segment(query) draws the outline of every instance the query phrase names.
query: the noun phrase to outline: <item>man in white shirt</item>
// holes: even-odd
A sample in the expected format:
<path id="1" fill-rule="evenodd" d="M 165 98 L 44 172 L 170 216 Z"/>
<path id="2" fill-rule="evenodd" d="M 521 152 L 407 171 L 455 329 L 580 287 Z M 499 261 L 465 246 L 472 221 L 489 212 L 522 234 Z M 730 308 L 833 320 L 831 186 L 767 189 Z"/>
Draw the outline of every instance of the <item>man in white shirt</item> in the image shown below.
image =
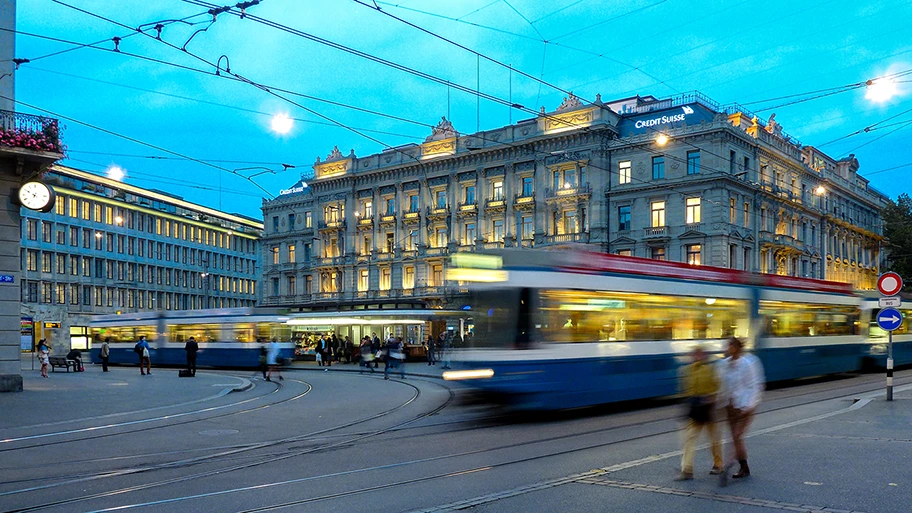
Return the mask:
<path id="1" fill-rule="evenodd" d="M 733 466 L 736 459 L 740 465 L 739 471 L 731 477 L 737 479 L 751 476 L 747 461 L 747 454 L 743 438 L 752 420 L 755 411 L 760 402 L 765 383 L 765 375 L 759 359 L 754 355 L 744 353 L 743 341 L 737 338 L 730 338 L 726 352 L 727 356 L 721 363 L 719 370 L 722 379 L 721 396 L 721 404 L 725 406 L 734 447 L 734 453 L 728 458 L 729 462 L 720 476 L 722 487 L 727 483 L 728 469 Z"/>

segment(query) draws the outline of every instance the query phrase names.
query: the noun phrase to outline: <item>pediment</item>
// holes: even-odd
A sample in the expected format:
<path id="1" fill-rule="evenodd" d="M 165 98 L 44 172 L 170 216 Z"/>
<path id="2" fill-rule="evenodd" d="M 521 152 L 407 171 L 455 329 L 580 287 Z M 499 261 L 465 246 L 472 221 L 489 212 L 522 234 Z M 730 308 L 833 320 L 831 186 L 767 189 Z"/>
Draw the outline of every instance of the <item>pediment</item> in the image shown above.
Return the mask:
<path id="1" fill-rule="evenodd" d="M 610 242 L 610 244 L 615 245 L 615 244 L 622 245 L 629 245 L 636 244 L 637 241 L 631 238 L 623 236 L 622 236 Z"/>

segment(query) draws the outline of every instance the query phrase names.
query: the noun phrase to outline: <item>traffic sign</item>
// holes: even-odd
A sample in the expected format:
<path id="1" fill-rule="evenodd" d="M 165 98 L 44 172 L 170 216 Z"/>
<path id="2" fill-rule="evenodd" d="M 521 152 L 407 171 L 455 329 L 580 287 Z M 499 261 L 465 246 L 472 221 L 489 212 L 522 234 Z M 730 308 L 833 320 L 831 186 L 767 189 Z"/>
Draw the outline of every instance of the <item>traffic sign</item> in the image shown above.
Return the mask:
<path id="1" fill-rule="evenodd" d="M 890 331 L 891 332 L 899 328 L 902 323 L 902 316 L 900 312 L 893 308 L 887 308 L 880 310 L 877 316 L 877 322 L 880 328 L 886 331 Z"/>
<path id="2" fill-rule="evenodd" d="M 901 297 L 885 297 L 878 299 L 878 306 L 881 308 L 897 308 L 901 306 Z"/>
<path id="3" fill-rule="evenodd" d="M 881 294 L 885 296 L 896 296 L 902 288 L 903 282 L 901 277 L 896 272 L 888 272 L 883 274 L 878 278 L 877 287 Z"/>

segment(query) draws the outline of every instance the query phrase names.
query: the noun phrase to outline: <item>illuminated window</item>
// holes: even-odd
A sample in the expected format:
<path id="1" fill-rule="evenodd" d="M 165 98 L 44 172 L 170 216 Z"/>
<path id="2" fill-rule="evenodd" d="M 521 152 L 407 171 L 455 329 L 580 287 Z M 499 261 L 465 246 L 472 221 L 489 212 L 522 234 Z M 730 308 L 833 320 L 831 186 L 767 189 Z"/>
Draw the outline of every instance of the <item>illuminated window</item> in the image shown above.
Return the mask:
<path id="1" fill-rule="evenodd" d="M 367 219 L 373 217 L 373 206 L 372 201 L 364 201 L 362 211 L 363 218 Z"/>
<path id="2" fill-rule="evenodd" d="M 464 234 L 463 245 L 473 245 L 477 236 L 476 231 L 476 227 L 475 223 L 466 223 L 464 227 Z"/>
<path id="3" fill-rule="evenodd" d="M 304 215 L 305 215 L 305 228 L 312 228 L 313 224 L 312 223 L 312 212 L 310 211 L 306 211 Z"/>
<path id="4" fill-rule="evenodd" d="M 275 246 L 271 248 L 272 258 L 272 263 L 274 264 L 278 264 L 279 262 L 279 247 Z"/>
<path id="5" fill-rule="evenodd" d="M 632 178 L 631 171 L 631 161 L 620 161 L 618 169 L 618 184 L 626 184 L 630 183 Z"/>
<path id="6" fill-rule="evenodd" d="M 293 243 L 288 246 L 288 253 L 289 263 L 295 263 L 296 261 L 296 247 Z"/>
<path id="7" fill-rule="evenodd" d="M 701 250 L 702 248 L 700 244 L 685 245 L 686 251 L 686 263 L 693 265 L 701 265 Z"/>
<path id="8" fill-rule="evenodd" d="M 655 228 L 661 227 L 665 226 L 665 201 L 657 201 L 651 203 L 651 226 Z"/>
<path id="9" fill-rule="evenodd" d="M 629 231 L 631 227 L 631 206 L 627 205 L 618 207 L 618 230 L 623 231 Z"/>
<path id="10" fill-rule="evenodd" d="M 380 290 L 391 290 L 391 269 L 387 267 L 388 268 L 380 268 Z"/>
<path id="11" fill-rule="evenodd" d="M 521 240 L 528 240 L 533 239 L 534 234 L 534 230 L 533 217 L 529 215 L 526 215 L 521 217 Z"/>
<path id="12" fill-rule="evenodd" d="M 701 223 L 701 198 L 686 198 L 686 224 Z"/>
<path id="13" fill-rule="evenodd" d="M 386 234 L 386 240 L 385 249 L 387 253 L 393 253 L 395 244 L 394 235 L 391 231 Z"/>
<path id="14" fill-rule="evenodd" d="M 444 286 L 443 275 L 443 268 L 442 264 L 435 264 L 431 266 L 430 286 Z"/>
<path id="15" fill-rule="evenodd" d="M 492 200 L 496 201 L 503 200 L 503 182 L 501 179 L 496 181 L 492 182 Z"/>
<path id="16" fill-rule="evenodd" d="M 666 251 L 664 247 L 651 247 L 650 250 L 650 257 L 655 260 L 666 261 Z"/>
<path id="17" fill-rule="evenodd" d="M 408 266 L 403 268 L 403 289 L 413 289 L 415 282 L 415 268 L 411 266 Z"/>
<path id="18" fill-rule="evenodd" d="M 55 214 L 63 216 L 66 214 L 66 197 L 58 197 L 55 202 Z"/>
<path id="19" fill-rule="evenodd" d="M 372 238 L 369 236 L 364 236 L 362 240 L 361 255 L 366 256 L 371 255 L 372 245 Z"/>
<path id="20" fill-rule="evenodd" d="M 38 230 L 37 225 L 37 220 L 33 219 L 27 219 L 26 223 L 26 227 L 27 235 L 28 240 L 37 240 L 37 234 Z"/>
<path id="21" fill-rule="evenodd" d="M 436 199 L 435 204 L 437 209 L 442 209 L 447 207 L 446 199 L 446 190 L 438 190 L 435 194 Z"/>
<path id="22" fill-rule="evenodd" d="M 369 272 L 366 268 L 359 271 L 358 286 L 358 291 L 363 292 L 368 291 L 369 287 Z"/>
<path id="23" fill-rule="evenodd" d="M 296 276 L 288 276 L 287 279 L 288 291 L 288 295 L 296 295 Z M 233 282 L 234 293 L 236 291 L 236 282 Z"/>
<path id="24" fill-rule="evenodd" d="M 436 248 L 443 248 L 447 246 L 447 233 L 445 227 L 438 227 L 435 231 L 435 238 Z"/>
<path id="25" fill-rule="evenodd" d="M 620 249 L 616 251 L 616 254 L 620 256 L 633 256 L 633 253 L 631 249 Z"/>
<path id="26" fill-rule="evenodd" d="M 81 212 L 81 218 L 84 220 L 90 220 L 90 212 L 91 206 L 90 202 L 86 200 L 82 200 L 81 207 L 82 205 Z"/>

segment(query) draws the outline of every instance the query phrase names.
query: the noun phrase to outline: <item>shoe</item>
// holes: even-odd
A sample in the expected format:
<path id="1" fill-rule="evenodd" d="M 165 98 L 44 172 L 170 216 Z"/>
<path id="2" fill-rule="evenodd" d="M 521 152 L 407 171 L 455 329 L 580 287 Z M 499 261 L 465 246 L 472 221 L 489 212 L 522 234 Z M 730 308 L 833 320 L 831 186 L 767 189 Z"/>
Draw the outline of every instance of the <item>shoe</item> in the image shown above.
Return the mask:
<path id="1" fill-rule="evenodd" d="M 692 472 L 681 472 L 681 473 L 673 479 L 677 482 L 682 481 L 694 480 L 693 474 Z"/>
<path id="2" fill-rule="evenodd" d="M 743 468 L 741 470 L 733 475 L 732 474 L 732 479 L 740 479 L 748 477 L 751 475 L 749 469 Z"/>
<path id="3" fill-rule="evenodd" d="M 280 381 L 281 380 L 284 380 L 284 377 L 283 376 L 279 376 Z"/>
<path id="4" fill-rule="evenodd" d="M 265 377 L 265 380 L 271 382 L 271 380 L 268 376 L 266 379 Z"/>
<path id="5" fill-rule="evenodd" d="M 723 471 L 721 467 L 715 466 L 714 466 L 709 473 L 711 475 L 720 475 Z"/>
<path id="6" fill-rule="evenodd" d="M 389 380 L 389 377 L 388 376 L 384 376 L 384 380 Z"/>

